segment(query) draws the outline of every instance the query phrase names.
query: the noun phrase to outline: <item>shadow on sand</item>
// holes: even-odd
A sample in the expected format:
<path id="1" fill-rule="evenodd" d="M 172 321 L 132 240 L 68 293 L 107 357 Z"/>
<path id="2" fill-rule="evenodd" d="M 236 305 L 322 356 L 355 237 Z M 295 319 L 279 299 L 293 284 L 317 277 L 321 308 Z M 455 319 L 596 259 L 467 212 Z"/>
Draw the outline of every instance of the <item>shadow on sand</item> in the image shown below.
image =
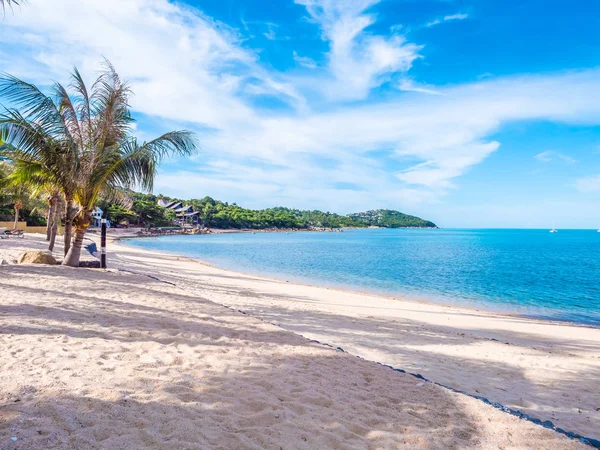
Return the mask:
<path id="1" fill-rule="evenodd" d="M 422 385 L 409 376 L 324 347 L 194 295 L 188 295 L 161 282 L 125 274 L 56 267 L 9 267 L 3 270 L 0 288 L 7 300 L 0 304 L 0 342 L 11 343 L 19 339 L 28 344 L 25 352 L 17 353 L 4 346 L 5 373 L 21 390 L 3 393 L 0 408 L 0 448 L 141 448 L 379 448 L 389 446 L 404 448 L 479 448 L 486 443 L 488 419 L 470 409 L 480 407 L 458 395 L 428 383 Z M 350 330 L 342 329 L 334 316 L 312 314 L 295 327 L 300 331 L 321 327 L 341 339 Z M 43 355 L 44 377 L 34 368 L 24 373 L 18 362 L 30 360 L 38 340 L 55 339 L 56 354 Z M 379 345 L 392 347 L 396 335 L 386 336 L 380 329 L 383 324 L 371 319 L 357 325 L 368 331 L 379 329 Z M 399 323 L 414 346 L 426 345 L 427 337 L 418 335 L 417 325 Z M 513 443 L 509 427 L 495 437 L 504 445 L 535 445 L 524 434 Z M 166 353 L 180 356 L 175 363 L 146 365 L 142 357 L 154 354 L 157 359 Z M 513 367 L 499 367 L 499 380 L 524 376 Z M 272 307 L 266 320 L 286 321 L 289 311 Z M 466 371 L 478 370 L 478 362 L 456 356 Z M 36 277 L 30 286 L 11 284 L 11 277 Z M 136 375 L 114 379 L 111 374 L 124 370 Z M 81 359 L 86 355 L 100 355 L 94 365 Z M 217 346 L 224 347 L 215 360 L 214 352 Z M 71 379 L 77 379 L 75 390 L 69 388 Z M 61 357 L 60 347 L 73 358 Z M 18 438 L 15 442 L 5 441 L 10 435 Z M 112 372 L 106 372 L 106 363 L 112 364 Z M 214 358 L 208 365 L 204 353 Z"/>

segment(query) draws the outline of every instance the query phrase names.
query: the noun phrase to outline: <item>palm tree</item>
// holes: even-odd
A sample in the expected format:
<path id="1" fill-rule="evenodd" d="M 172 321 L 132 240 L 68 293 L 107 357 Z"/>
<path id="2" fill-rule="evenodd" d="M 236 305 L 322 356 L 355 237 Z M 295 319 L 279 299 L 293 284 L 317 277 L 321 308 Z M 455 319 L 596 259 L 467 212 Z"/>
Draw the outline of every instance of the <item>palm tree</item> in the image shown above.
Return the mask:
<path id="1" fill-rule="evenodd" d="M 75 184 L 78 167 L 76 158 L 79 149 L 69 127 L 68 112 L 61 110 L 60 103 L 67 91 L 57 82 L 52 89 L 53 98 L 44 95 L 36 86 L 29 84 L 9 75 L 0 75 L 0 98 L 4 97 L 10 102 L 16 105 L 18 109 L 6 109 L 5 113 L 0 115 L 0 140 L 4 141 L 5 145 L 1 155 L 9 157 L 19 167 L 18 174 L 24 184 L 52 184 L 60 188 L 65 200 L 64 254 L 68 252 L 71 242 L 74 211 L 73 207 Z"/>
<path id="2" fill-rule="evenodd" d="M 16 199 L 13 206 L 14 210 L 14 223 L 13 228 L 15 231 L 18 227 L 19 212 L 20 210 L 23 206 L 22 200 L 18 199 Z"/>
<path id="3" fill-rule="evenodd" d="M 30 185 L 26 183 L 22 183 L 19 179 L 15 177 L 15 167 L 7 162 L 0 161 L 0 204 L 11 204 L 14 212 L 14 220 L 13 229 L 17 229 L 21 209 L 27 209 L 30 215 L 37 210 L 43 209 L 43 203 L 39 201 L 37 193 L 32 190 Z"/>
<path id="4" fill-rule="evenodd" d="M 10 154 L 13 159 L 13 171 L 9 178 L 12 185 L 17 186 L 31 186 L 31 197 L 44 197 L 48 205 L 46 232 L 46 240 L 49 241 L 49 250 L 53 252 L 59 222 L 61 217 L 60 208 L 62 203 L 60 186 L 53 182 L 53 178 L 52 174 L 47 172 L 39 165 L 27 159 L 19 159 L 19 151 L 14 151 Z"/>
<path id="5" fill-rule="evenodd" d="M 53 98 L 46 96 L 36 87 L 9 75 L 0 76 L 0 95 L 16 106 L 0 116 L 0 137 L 14 148 L 18 159 L 39 168 L 61 189 L 66 201 L 65 244 L 71 240 L 66 237 L 72 222 L 75 227 L 75 236 L 63 262 L 64 265 L 78 266 L 84 235 L 91 222 L 91 214 L 100 196 L 116 199 L 122 198 L 122 189 L 138 186 L 151 192 L 158 165 L 163 158 L 172 155 L 188 155 L 196 150 L 196 142 L 191 132 L 185 131 L 168 132 L 153 140 L 141 144 L 131 135 L 133 120 L 130 114 L 128 101 L 131 93 L 127 83 L 122 81 L 110 63 L 105 61 L 106 67 L 89 91 L 76 68 L 68 90 L 57 83 L 53 86 Z"/>

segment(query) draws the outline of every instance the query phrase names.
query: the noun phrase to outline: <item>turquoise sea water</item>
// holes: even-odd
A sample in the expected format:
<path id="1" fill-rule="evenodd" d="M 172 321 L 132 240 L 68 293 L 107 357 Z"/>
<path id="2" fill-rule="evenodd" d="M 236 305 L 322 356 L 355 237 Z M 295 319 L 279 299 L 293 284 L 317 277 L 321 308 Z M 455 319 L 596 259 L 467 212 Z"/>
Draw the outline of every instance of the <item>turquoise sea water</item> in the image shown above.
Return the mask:
<path id="1" fill-rule="evenodd" d="M 202 260 L 223 268 L 328 286 L 334 286 L 381 293 L 402 295 L 446 303 L 552 319 L 571 321 L 600 327 L 600 234 L 594 230 L 563 230 L 552 234 L 545 230 L 454 230 L 450 229 L 428 230 L 409 229 L 403 230 L 371 229 L 367 230 L 348 230 L 342 233 L 312 232 L 288 233 L 239 233 L 215 235 L 171 236 L 126 240 L 127 245 L 175 253 Z"/>

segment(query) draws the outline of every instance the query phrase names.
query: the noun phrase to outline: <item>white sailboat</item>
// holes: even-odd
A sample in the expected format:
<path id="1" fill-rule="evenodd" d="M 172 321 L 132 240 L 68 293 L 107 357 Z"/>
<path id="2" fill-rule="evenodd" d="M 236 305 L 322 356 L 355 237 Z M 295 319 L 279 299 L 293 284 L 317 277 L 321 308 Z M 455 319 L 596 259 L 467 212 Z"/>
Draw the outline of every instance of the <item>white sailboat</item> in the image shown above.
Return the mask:
<path id="1" fill-rule="evenodd" d="M 549 231 L 552 233 L 556 233 L 559 231 L 555 228 L 555 224 L 553 220 L 553 226 L 551 230 Z"/>

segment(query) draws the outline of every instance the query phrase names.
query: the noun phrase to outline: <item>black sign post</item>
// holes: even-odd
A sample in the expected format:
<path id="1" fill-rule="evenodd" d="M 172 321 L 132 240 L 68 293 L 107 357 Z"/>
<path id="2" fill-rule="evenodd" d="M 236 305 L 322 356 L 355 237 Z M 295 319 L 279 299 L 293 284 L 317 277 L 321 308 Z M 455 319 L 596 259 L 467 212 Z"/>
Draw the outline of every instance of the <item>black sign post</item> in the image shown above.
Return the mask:
<path id="1" fill-rule="evenodd" d="M 106 236 L 107 228 L 106 219 L 102 219 L 101 222 L 101 250 L 100 252 L 101 268 L 105 269 L 106 267 Z"/>

